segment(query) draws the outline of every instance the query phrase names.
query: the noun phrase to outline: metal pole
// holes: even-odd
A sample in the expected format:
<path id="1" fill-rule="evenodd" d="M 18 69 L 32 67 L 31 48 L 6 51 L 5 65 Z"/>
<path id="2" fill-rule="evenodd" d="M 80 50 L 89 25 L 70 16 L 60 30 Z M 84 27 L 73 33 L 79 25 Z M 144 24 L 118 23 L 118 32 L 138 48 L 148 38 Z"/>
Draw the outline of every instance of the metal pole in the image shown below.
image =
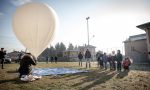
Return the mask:
<path id="1" fill-rule="evenodd" d="M 88 47 L 89 45 L 89 28 L 88 19 L 90 19 L 90 17 L 88 17 L 86 18 L 87 22 L 87 31 L 88 43 Z"/>

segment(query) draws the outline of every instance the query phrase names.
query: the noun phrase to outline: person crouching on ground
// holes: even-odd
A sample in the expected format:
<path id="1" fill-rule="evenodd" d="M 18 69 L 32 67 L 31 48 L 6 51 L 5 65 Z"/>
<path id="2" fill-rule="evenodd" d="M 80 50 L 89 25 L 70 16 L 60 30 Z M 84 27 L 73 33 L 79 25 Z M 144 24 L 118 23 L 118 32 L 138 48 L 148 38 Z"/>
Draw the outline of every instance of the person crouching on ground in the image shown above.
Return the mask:
<path id="1" fill-rule="evenodd" d="M 19 70 L 18 70 L 20 74 L 19 78 L 20 78 L 24 75 L 30 75 L 32 70 L 32 66 L 31 68 L 32 65 L 36 65 L 36 61 L 37 61 L 35 57 L 32 55 L 30 54 L 32 53 L 26 53 L 22 58 L 20 62 L 20 65 Z"/>
<path id="2" fill-rule="evenodd" d="M 131 62 L 129 57 L 126 57 L 124 61 L 123 59 L 123 65 L 124 71 L 130 70 L 129 69 L 130 64 L 131 66 Z"/>

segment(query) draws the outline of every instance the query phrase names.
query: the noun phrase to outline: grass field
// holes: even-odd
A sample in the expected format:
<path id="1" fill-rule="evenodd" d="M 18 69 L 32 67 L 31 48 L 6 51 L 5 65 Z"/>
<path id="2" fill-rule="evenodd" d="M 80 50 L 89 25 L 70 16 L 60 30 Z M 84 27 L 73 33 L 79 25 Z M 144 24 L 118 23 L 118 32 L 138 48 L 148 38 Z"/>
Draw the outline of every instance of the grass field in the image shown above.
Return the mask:
<path id="1" fill-rule="evenodd" d="M 92 67 L 89 72 L 85 73 L 69 74 L 55 76 L 51 75 L 47 76 L 43 76 L 42 79 L 36 81 L 30 82 L 23 82 L 18 79 L 18 74 L 16 71 L 19 66 L 19 64 L 5 64 L 4 67 L 6 69 L 0 69 L 0 90 L 150 90 L 150 71 L 144 71 L 132 70 L 129 72 L 122 72 L 118 73 L 117 71 L 103 70 L 100 69 L 96 67 L 96 63 L 93 63 L 92 61 Z M 81 69 L 86 69 L 83 67 L 79 67 L 77 62 L 60 62 L 56 64 L 54 63 L 47 63 L 49 64 L 43 63 L 38 63 L 38 65 L 34 67 L 65 67 Z"/>

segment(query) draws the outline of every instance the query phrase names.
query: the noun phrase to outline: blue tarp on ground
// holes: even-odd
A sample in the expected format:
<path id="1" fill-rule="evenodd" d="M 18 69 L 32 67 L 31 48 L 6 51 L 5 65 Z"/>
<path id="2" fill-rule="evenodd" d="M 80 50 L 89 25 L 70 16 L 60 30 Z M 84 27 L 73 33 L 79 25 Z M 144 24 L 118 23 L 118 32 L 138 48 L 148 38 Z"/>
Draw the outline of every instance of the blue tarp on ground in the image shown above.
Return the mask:
<path id="1" fill-rule="evenodd" d="M 48 75 L 52 75 L 65 74 L 70 74 L 83 72 L 87 72 L 87 70 L 81 70 L 69 68 L 33 68 L 33 72 L 32 70 L 33 74 L 34 75 L 41 76 Z"/>

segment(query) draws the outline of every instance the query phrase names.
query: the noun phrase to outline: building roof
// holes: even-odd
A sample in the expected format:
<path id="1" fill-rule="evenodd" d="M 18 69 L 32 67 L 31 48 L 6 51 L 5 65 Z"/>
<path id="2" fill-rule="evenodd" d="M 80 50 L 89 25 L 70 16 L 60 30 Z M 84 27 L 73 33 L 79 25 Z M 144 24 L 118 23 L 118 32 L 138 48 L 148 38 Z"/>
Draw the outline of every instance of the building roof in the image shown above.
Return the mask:
<path id="1" fill-rule="evenodd" d="M 135 27 L 142 29 L 142 30 L 146 30 L 146 29 L 150 30 L 150 22 L 149 22 L 142 24 Z"/>
<path id="2" fill-rule="evenodd" d="M 66 52 L 78 52 L 78 50 L 65 50 L 67 51 L 63 51 Z"/>
<path id="3" fill-rule="evenodd" d="M 130 36 L 129 37 L 130 39 L 134 39 L 136 38 L 139 39 L 137 38 L 141 39 L 145 39 L 146 37 L 146 33 L 142 34 L 141 34 Z"/>
<path id="4" fill-rule="evenodd" d="M 134 41 L 141 40 L 145 40 L 146 38 L 146 34 L 144 33 L 145 34 L 141 34 L 130 36 L 129 37 L 126 41 L 123 42 Z"/>
<path id="5" fill-rule="evenodd" d="M 84 46 L 79 46 L 79 48 L 87 48 L 85 47 L 93 48 L 97 48 L 94 46 L 90 45 L 86 45 Z"/>

